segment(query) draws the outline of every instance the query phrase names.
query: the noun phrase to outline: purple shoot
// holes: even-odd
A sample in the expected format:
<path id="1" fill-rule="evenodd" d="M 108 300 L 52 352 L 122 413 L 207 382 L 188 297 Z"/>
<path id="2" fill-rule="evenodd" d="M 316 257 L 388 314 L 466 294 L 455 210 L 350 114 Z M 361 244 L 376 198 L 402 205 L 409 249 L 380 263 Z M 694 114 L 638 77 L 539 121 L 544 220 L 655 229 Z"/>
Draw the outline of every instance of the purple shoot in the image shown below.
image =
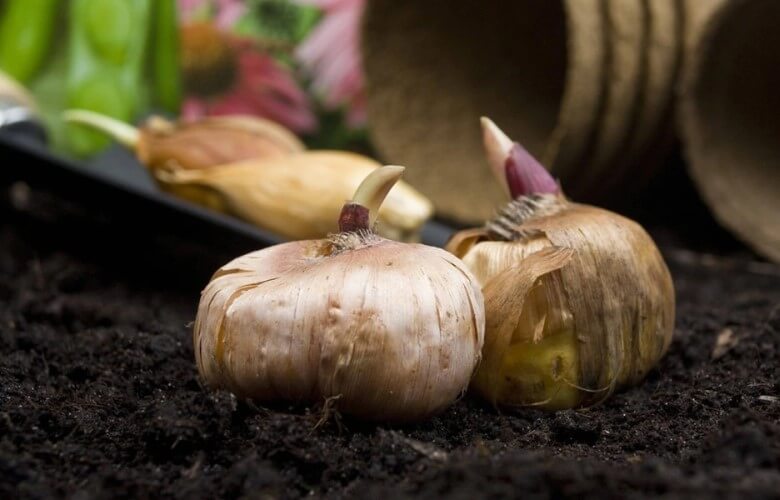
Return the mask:
<path id="1" fill-rule="evenodd" d="M 556 194 L 560 192 L 559 185 L 546 169 L 520 144 L 512 141 L 490 119 L 482 117 L 481 121 L 483 130 L 483 140 L 490 166 L 497 178 L 508 190 L 513 199 L 524 195 L 551 193 Z"/>

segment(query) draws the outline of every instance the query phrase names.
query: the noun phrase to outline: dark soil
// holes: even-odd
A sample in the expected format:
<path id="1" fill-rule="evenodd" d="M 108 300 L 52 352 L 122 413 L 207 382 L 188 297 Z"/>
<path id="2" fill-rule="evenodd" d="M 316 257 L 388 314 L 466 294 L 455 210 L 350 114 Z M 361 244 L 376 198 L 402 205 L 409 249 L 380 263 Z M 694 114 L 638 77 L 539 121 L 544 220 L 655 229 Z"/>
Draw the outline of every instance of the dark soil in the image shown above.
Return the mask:
<path id="1" fill-rule="evenodd" d="M 194 363 L 189 326 L 194 317 L 198 291 L 155 269 L 135 267 L 133 254 L 94 251 L 95 240 L 67 242 L 0 212 L 0 394 L 0 498 L 72 497 L 81 499 L 123 496 L 165 498 L 342 496 L 383 498 L 448 496 L 461 498 L 519 496 L 528 497 L 572 496 L 597 498 L 667 496 L 780 497 L 780 267 L 758 262 L 744 251 L 715 256 L 679 249 L 677 240 L 657 231 L 674 274 L 678 297 L 677 328 L 671 350 L 641 386 L 617 395 L 604 405 L 585 411 L 502 414 L 468 397 L 428 423 L 407 427 L 372 426 L 335 418 L 316 428 L 322 411 L 293 408 L 262 409 L 238 402 L 228 394 L 208 392 L 200 385 Z M 727 342 L 713 353 L 718 339 Z"/>

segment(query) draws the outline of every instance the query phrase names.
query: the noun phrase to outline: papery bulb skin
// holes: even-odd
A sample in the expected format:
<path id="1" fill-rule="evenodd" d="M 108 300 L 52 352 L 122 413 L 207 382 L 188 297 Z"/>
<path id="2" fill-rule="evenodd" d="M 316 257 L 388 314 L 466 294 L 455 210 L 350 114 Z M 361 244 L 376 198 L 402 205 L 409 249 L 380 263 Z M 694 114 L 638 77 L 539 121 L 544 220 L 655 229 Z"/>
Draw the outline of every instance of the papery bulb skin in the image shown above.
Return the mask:
<path id="1" fill-rule="evenodd" d="M 200 375 L 210 386 L 227 389 L 238 396 L 260 402 L 281 400 L 314 403 L 336 395 L 339 411 L 370 420 L 397 422 L 421 420 L 446 408 L 465 390 L 479 359 L 484 336 L 484 312 L 480 287 L 461 262 L 443 250 L 421 245 L 396 243 L 371 234 L 341 233 L 333 239 L 286 243 L 245 255 L 222 267 L 203 291 L 194 331 L 194 344 Z"/>

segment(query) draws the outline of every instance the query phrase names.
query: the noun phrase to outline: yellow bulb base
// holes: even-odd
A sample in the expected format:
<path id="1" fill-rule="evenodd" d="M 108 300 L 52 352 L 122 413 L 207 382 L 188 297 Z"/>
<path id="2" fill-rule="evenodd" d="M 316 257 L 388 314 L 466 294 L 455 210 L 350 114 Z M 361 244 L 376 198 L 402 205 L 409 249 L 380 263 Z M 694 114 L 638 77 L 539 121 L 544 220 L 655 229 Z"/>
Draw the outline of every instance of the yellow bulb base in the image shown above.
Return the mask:
<path id="1" fill-rule="evenodd" d="M 474 381 L 475 386 L 488 400 L 507 407 L 535 407 L 547 410 L 558 410 L 576 407 L 582 401 L 582 392 L 578 387 L 579 380 L 576 338 L 573 331 L 561 331 L 546 336 L 539 342 L 522 341 L 511 344 L 505 351 L 502 359 L 492 367 L 481 366 Z"/>

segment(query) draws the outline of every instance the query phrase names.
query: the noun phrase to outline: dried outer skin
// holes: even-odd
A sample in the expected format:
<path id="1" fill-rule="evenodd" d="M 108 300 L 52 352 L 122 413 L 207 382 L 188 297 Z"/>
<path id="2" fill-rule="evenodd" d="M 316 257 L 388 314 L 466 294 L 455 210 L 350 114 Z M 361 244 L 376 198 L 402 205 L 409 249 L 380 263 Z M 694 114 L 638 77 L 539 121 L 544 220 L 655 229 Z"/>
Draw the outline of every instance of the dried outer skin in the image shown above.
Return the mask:
<path id="1" fill-rule="evenodd" d="M 573 250 L 554 247 L 546 247 L 521 260 L 510 257 L 505 263 L 514 262 L 485 282 L 482 293 L 489 298 L 485 304 L 490 313 L 487 317 L 486 330 L 491 332 L 490 341 L 483 350 L 485 357 L 472 383 L 488 401 L 505 406 L 541 406 L 547 409 L 570 408 L 579 402 L 579 392 L 570 383 L 577 380 L 578 361 L 577 340 L 574 334 L 573 317 L 567 303 L 560 274 L 555 272 L 567 264 L 573 254 Z M 510 251 L 522 250 L 514 246 Z"/>
<path id="2" fill-rule="evenodd" d="M 667 267 L 652 239 L 638 224 L 614 213 L 591 206 L 570 203 L 562 197 L 542 195 L 519 199 L 511 204 L 501 216 L 481 230 L 470 230 L 453 238 L 447 248 L 466 263 L 484 287 L 487 319 L 486 346 L 481 370 L 486 368 L 491 356 L 501 356 L 501 352 L 489 352 L 488 346 L 494 345 L 498 326 L 492 325 L 497 293 L 506 294 L 506 287 L 493 291 L 485 285 L 503 273 L 515 273 L 518 293 L 522 293 L 542 275 L 517 272 L 535 252 L 550 247 L 573 250 L 568 262 L 547 276 L 558 276 L 565 291 L 565 303 L 572 315 L 578 346 L 579 380 L 571 382 L 585 389 L 580 391 L 580 399 L 574 406 L 586 406 L 600 402 L 616 390 L 639 382 L 667 350 L 672 337 L 675 307 L 673 283 Z M 514 317 L 502 317 L 497 321 L 516 321 L 522 311 L 517 310 Z M 500 233 L 512 239 L 507 241 Z"/>
<path id="3" fill-rule="evenodd" d="M 365 177 L 381 164 L 364 156 L 346 152 L 310 151 L 276 158 L 254 159 L 207 169 L 191 170 L 180 169 L 158 170 L 155 175 L 163 187 L 191 200 L 234 215 L 290 239 L 305 239 L 320 238 L 338 230 L 337 221 L 344 202 L 350 198 Z M 434 211 L 429 201 L 406 183 L 399 181 L 388 194 L 379 211 L 377 233 L 393 239 L 411 241 L 419 239 L 419 230 Z"/>
<path id="4" fill-rule="evenodd" d="M 202 293 L 193 335 L 198 371 L 208 385 L 233 391 L 239 397 L 264 402 L 280 400 L 313 403 L 338 395 L 338 410 L 367 419 L 385 421 L 408 421 L 422 419 L 446 408 L 465 390 L 480 357 L 484 336 L 484 308 L 479 284 L 459 260 L 441 249 L 414 244 L 403 244 L 372 236 L 341 233 L 341 240 L 314 240 L 286 243 L 241 256 L 219 269 Z"/>
<path id="5" fill-rule="evenodd" d="M 294 134 L 283 127 L 271 121 L 249 116 L 210 117 L 190 123 L 185 122 L 175 123 L 167 122 L 157 117 L 151 120 L 141 129 L 136 151 L 139 161 L 152 170 L 163 168 L 201 169 L 253 158 L 275 157 L 303 151 L 304 147 Z"/>

